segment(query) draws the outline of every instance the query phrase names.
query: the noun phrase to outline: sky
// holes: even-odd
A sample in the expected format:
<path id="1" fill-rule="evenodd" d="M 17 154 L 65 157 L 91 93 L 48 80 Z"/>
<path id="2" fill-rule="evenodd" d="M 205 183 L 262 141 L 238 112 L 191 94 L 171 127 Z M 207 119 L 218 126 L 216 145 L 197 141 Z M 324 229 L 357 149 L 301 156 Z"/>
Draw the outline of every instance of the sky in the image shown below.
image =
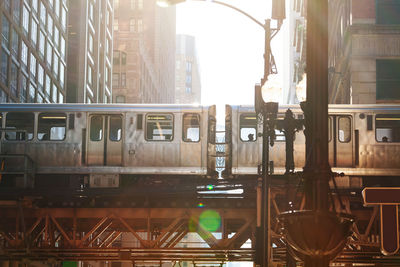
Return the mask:
<path id="1" fill-rule="evenodd" d="M 260 82 L 264 72 L 264 62 L 263 58 L 264 48 L 264 29 L 245 16 L 234 10 L 208 1 L 189 1 L 176 5 L 177 17 L 177 34 L 186 34 L 195 36 L 199 63 L 202 87 L 202 104 L 254 104 L 254 85 Z M 263 23 L 265 19 L 270 18 L 270 7 L 271 1 L 263 0 L 226 0 L 226 2 L 244 11 Z M 272 49 L 278 69 L 279 76 L 276 80 L 280 82 L 283 78 L 282 71 L 283 60 L 281 55 L 283 51 L 282 40 L 285 34 L 279 33 L 272 42 Z"/>

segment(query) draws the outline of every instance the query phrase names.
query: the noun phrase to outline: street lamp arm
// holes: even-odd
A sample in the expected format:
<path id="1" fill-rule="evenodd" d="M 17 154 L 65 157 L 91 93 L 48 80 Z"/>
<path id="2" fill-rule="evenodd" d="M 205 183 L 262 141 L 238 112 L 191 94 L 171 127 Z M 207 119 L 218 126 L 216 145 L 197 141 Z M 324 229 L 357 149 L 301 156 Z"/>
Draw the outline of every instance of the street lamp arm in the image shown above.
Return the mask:
<path id="1" fill-rule="evenodd" d="M 213 0 L 209 2 L 212 3 L 213 3 L 228 7 L 229 8 L 233 9 L 238 12 L 244 15 L 256 23 L 264 29 L 265 29 L 265 25 L 247 13 L 240 9 L 227 3 L 215 0 Z M 205 2 L 205 0 L 194 0 L 196 1 L 200 1 Z"/>

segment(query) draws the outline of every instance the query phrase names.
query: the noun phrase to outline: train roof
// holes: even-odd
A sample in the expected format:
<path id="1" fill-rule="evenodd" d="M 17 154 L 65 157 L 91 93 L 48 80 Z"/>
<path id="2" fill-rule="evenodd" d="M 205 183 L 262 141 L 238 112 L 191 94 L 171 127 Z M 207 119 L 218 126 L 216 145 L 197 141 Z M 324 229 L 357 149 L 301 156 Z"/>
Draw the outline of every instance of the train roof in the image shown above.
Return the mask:
<path id="1" fill-rule="evenodd" d="M 335 113 L 336 112 L 352 112 L 385 111 L 393 111 L 400 112 L 400 104 L 330 104 L 328 108 L 329 108 L 329 112 Z M 281 104 L 283 105 L 279 105 L 279 112 L 285 112 L 285 110 L 290 109 L 296 112 L 302 112 L 300 106 L 295 104 L 290 105 L 286 104 L 285 105 Z M 254 112 L 254 106 L 250 105 L 231 105 L 232 109 L 237 109 L 243 112 Z"/>
<path id="2" fill-rule="evenodd" d="M 176 104 L 81 104 L 77 103 L 59 104 L 19 103 L 4 103 L 0 105 L 0 111 L 53 111 L 65 112 L 78 111 L 85 112 L 83 111 L 96 112 L 126 112 L 130 111 L 141 112 L 147 112 L 151 111 L 156 112 L 176 112 L 192 110 L 197 111 L 207 109 L 213 105 Z M 329 104 L 329 112 L 357 112 L 380 111 L 393 111 L 400 112 L 400 104 Z M 234 109 L 240 110 L 242 112 L 254 112 L 254 106 L 250 105 L 229 105 Z M 301 112 L 300 105 L 279 105 L 279 112 L 283 112 L 289 108 L 296 112 Z"/>
<path id="3" fill-rule="evenodd" d="M 64 112 L 79 111 L 83 112 L 87 111 L 92 112 L 127 112 L 131 111 L 140 112 L 147 112 L 151 111 L 160 112 L 177 112 L 191 110 L 195 111 L 199 111 L 205 109 L 207 109 L 211 106 L 201 105 L 177 104 L 77 104 L 73 103 L 65 104 L 43 104 L 31 103 L 15 104 L 6 103 L 4 104 L 0 104 L 0 111 L 39 111 Z"/>

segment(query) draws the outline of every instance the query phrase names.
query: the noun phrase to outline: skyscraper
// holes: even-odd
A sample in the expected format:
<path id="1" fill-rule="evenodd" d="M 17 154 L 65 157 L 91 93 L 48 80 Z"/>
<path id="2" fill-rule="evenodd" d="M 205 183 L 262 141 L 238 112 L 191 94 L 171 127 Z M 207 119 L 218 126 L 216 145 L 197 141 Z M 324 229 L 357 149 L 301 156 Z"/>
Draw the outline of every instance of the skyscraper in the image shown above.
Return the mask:
<path id="1" fill-rule="evenodd" d="M 115 2 L 114 30 L 113 91 L 113 101 L 117 103 L 174 103 L 175 76 L 175 7 L 163 8 L 158 7 L 155 0 L 119 0 Z"/>
<path id="2" fill-rule="evenodd" d="M 329 103 L 373 104 L 378 103 L 400 103 L 400 32 L 399 28 L 400 22 L 400 2 L 396 0 L 375 1 L 371 0 L 354 0 L 350 1 L 332 0 L 329 4 L 329 50 L 328 54 L 329 62 L 327 69 L 329 76 Z M 293 20 L 291 26 L 292 39 L 294 48 L 292 52 L 293 81 L 298 82 L 305 70 L 305 42 L 305 35 L 306 29 L 304 21 L 305 17 L 305 0 L 291 0 L 290 6 Z"/>
<path id="3" fill-rule="evenodd" d="M 27 102 L 50 103 L 65 103 L 66 89 L 66 84 L 65 80 L 66 66 L 67 20 L 68 8 L 66 0 L 1 0 L 0 5 L 1 47 L 0 52 L 0 102 Z"/>
<path id="4" fill-rule="evenodd" d="M 175 63 L 176 70 L 175 93 L 175 102 L 178 103 L 188 103 L 188 104 L 201 102 L 201 86 L 200 79 L 199 68 L 196 49 L 195 43 L 195 39 L 193 36 L 183 35 L 176 35 L 176 65 Z"/>
<path id="5" fill-rule="evenodd" d="M 69 23 L 68 60 L 68 82 L 67 101 L 81 103 L 111 103 L 112 99 L 112 81 L 111 77 L 112 69 L 113 37 L 113 0 L 74 0 L 70 2 Z"/>

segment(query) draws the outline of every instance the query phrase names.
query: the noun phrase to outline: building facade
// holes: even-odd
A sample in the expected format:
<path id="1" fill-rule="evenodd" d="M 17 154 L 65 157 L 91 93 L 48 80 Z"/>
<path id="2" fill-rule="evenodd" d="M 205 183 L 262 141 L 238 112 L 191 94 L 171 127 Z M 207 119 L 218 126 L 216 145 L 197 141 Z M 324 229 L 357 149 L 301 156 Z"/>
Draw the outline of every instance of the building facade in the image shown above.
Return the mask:
<path id="1" fill-rule="evenodd" d="M 113 102 L 118 103 L 174 103 L 175 76 L 175 7 L 163 8 L 158 7 L 155 0 L 119 0 L 115 2 L 114 34 L 113 85 Z"/>
<path id="2" fill-rule="evenodd" d="M 353 0 L 349 1 L 331 0 L 329 4 L 329 64 L 328 68 L 329 78 L 329 103 L 338 103 L 366 104 L 385 103 L 400 103 L 400 0 L 386 0 L 382 1 L 372 0 Z M 297 13 L 296 23 L 292 23 L 293 52 L 294 56 L 292 60 L 294 83 L 299 82 L 301 74 L 305 72 L 305 24 L 304 20 L 305 0 L 292 0 L 292 12 Z"/>
<path id="3" fill-rule="evenodd" d="M 175 103 L 185 103 L 189 104 L 194 103 L 201 103 L 201 85 L 200 80 L 199 67 L 195 43 L 195 39 L 193 36 L 183 35 L 177 35 L 176 40 L 176 60 L 175 67 L 176 71 L 175 90 Z"/>
<path id="4" fill-rule="evenodd" d="M 70 0 L 68 43 L 68 64 L 67 83 L 68 87 L 67 94 L 67 101 L 71 103 L 112 103 L 112 69 L 113 47 L 113 0 Z"/>
<path id="5" fill-rule="evenodd" d="M 63 103 L 66 99 L 66 66 L 67 28 L 67 17 L 69 13 L 67 0 L 1 0 L 0 5 L 0 19 L 1 37 L 0 60 L 0 102 L 31 103 Z"/>

